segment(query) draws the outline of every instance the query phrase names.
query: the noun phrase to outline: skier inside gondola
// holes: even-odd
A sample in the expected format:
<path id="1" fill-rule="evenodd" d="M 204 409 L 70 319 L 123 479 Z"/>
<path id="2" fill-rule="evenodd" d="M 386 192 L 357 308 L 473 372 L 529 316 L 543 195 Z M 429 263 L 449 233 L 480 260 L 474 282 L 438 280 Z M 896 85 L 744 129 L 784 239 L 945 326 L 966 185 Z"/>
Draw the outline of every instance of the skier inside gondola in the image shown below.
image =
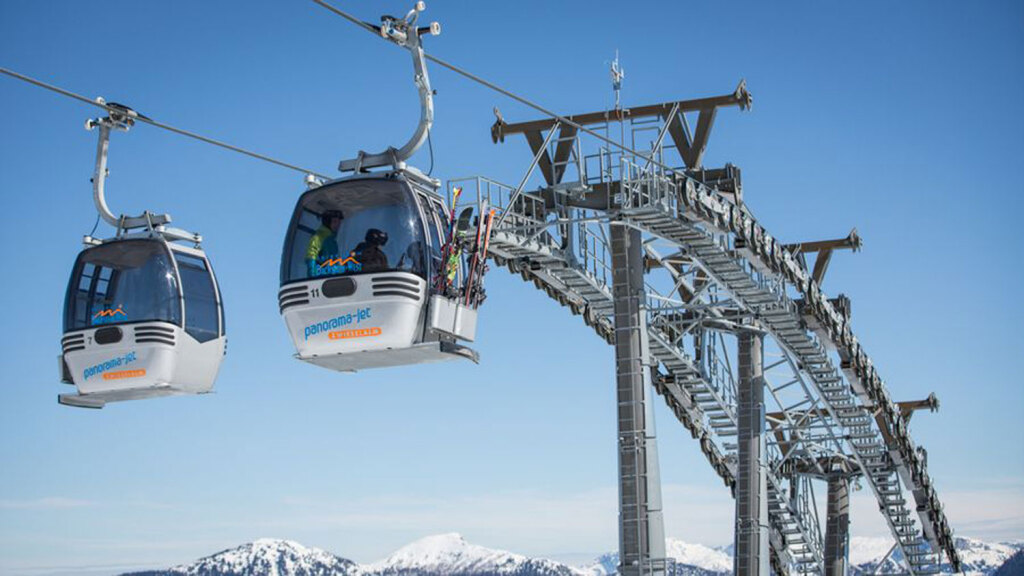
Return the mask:
<path id="1" fill-rule="evenodd" d="M 340 210 L 327 210 L 321 216 L 321 226 L 310 239 L 307 248 L 305 258 L 310 278 L 331 273 L 325 266 L 331 259 L 336 259 L 339 253 L 336 235 L 344 216 Z"/>
<path id="2" fill-rule="evenodd" d="M 388 259 L 382 248 L 387 244 L 388 238 L 388 234 L 381 230 L 375 228 L 371 228 L 367 230 L 364 241 L 358 244 L 353 252 L 355 257 L 361 265 L 361 270 L 365 272 L 381 271 L 389 269 Z"/>

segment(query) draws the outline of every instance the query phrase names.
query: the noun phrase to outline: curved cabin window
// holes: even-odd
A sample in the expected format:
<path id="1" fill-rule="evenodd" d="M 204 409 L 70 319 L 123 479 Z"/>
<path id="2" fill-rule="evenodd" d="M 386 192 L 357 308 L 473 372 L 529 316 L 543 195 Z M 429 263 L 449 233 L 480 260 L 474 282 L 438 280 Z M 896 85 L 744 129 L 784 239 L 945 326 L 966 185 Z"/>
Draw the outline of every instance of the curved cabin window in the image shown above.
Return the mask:
<path id="1" fill-rule="evenodd" d="M 442 267 L 442 248 L 446 240 L 442 231 L 447 223 L 449 217 L 446 213 L 441 203 L 422 194 L 417 194 L 425 217 L 427 221 L 430 240 L 427 252 L 429 268 L 428 273 L 432 282 L 435 274 L 438 274 Z"/>
<path id="2" fill-rule="evenodd" d="M 130 240 L 110 243 L 87 249 L 80 254 L 74 266 L 65 301 L 64 332 L 104 325 L 148 321 L 164 321 L 181 325 L 181 303 L 175 267 L 163 243 L 157 241 Z"/>
<path id="3" fill-rule="evenodd" d="M 364 179 L 341 182 L 315 189 L 304 194 L 297 205 L 284 245 L 281 275 L 281 284 L 315 278 L 392 271 L 408 271 L 427 278 L 424 263 L 425 241 L 420 214 L 414 195 L 405 182 L 392 180 Z"/>
<path id="4" fill-rule="evenodd" d="M 178 265 L 185 305 L 185 331 L 199 342 L 206 342 L 219 337 L 219 318 L 217 297 L 212 278 L 205 259 L 175 250 L 174 255 Z"/>

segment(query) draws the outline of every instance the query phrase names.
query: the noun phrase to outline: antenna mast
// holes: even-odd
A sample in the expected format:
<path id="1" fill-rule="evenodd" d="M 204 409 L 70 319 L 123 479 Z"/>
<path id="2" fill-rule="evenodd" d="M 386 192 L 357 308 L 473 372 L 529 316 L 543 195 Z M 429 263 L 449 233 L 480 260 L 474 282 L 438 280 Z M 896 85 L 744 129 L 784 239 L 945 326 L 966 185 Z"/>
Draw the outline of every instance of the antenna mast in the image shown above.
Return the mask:
<path id="1" fill-rule="evenodd" d="M 615 110 L 621 110 L 620 95 L 622 80 L 624 79 L 625 73 L 619 62 L 618 50 L 616 50 L 615 57 L 611 64 L 610 75 L 613 89 L 615 93 Z"/>

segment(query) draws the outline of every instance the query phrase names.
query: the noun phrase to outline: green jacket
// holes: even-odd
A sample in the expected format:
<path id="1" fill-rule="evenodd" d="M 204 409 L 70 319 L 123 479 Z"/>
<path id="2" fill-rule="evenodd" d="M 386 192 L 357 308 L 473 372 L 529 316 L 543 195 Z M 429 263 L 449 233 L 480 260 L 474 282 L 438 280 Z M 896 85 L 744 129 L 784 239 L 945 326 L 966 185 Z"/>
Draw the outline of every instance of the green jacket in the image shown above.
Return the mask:
<path id="1" fill-rule="evenodd" d="M 337 257 L 338 253 L 338 248 L 337 241 L 332 230 L 328 227 L 322 225 L 311 238 L 307 247 L 306 254 L 306 261 L 319 262 L 327 258 Z"/>

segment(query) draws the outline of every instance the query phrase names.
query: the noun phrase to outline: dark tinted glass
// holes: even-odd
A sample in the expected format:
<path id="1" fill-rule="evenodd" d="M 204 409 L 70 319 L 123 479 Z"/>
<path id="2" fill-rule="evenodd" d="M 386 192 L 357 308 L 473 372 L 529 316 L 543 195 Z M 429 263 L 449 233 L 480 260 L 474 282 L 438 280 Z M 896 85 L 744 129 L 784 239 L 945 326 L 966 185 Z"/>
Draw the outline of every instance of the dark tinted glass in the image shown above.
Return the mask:
<path id="1" fill-rule="evenodd" d="M 309 191 L 300 198 L 284 244 L 281 275 L 281 284 L 313 278 L 398 270 L 409 271 L 425 277 L 423 227 L 415 197 L 406 183 L 392 180 L 364 179 L 334 183 Z"/>
<path id="2" fill-rule="evenodd" d="M 181 306 L 175 270 L 163 242 L 154 240 L 130 240 L 110 243 L 87 249 L 79 255 L 72 273 L 65 302 L 64 331 L 75 330 L 100 325 L 159 320 L 181 325 Z"/>
<path id="3" fill-rule="evenodd" d="M 428 233 L 430 238 L 429 247 L 427 251 L 430 278 L 441 269 L 441 250 L 445 240 L 443 231 L 439 226 L 447 224 L 448 217 L 439 201 L 429 200 L 425 195 L 418 195 L 428 224 Z"/>
<path id="4" fill-rule="evenodd" d="M 179 252 L 174 252 L 180 274 L 185 306 L 185 329 L 187 333 L 200 342 L 205 342 L 219 337 L 217 299 L 213 281 L 205 259 Z"/>

